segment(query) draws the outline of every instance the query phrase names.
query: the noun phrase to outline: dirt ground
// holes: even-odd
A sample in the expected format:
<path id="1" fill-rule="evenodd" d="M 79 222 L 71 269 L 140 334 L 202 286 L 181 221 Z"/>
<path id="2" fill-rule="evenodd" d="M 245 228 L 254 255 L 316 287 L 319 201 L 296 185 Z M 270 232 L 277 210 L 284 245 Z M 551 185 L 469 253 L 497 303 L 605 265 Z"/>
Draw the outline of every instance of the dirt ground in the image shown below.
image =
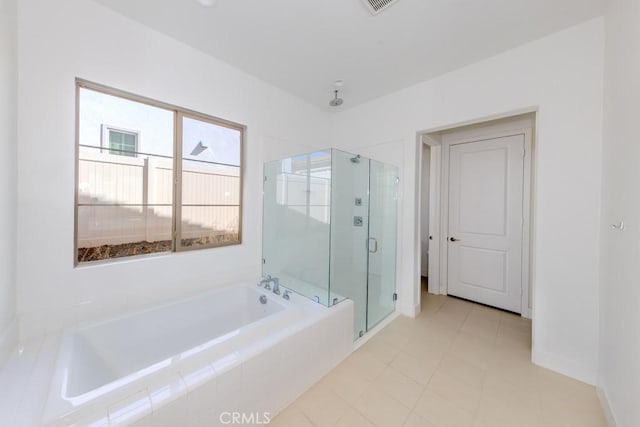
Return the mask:
<path id="1" fill-rule="evenodd" d="M 172 242 L 169 239 L 164 241 L 151 242 L 143 241 L 113 245 L 105 245 L 78 249 L 77 260 L 79 263 L 123 257 L 171 251 Z M 227 243 L 239 240 L 237 234 L 222 234 L 213 236 L 207 236 L 199 238 L 182 239 L 182 247 L 190 247 L 198 245 L 203 245 Z"/>

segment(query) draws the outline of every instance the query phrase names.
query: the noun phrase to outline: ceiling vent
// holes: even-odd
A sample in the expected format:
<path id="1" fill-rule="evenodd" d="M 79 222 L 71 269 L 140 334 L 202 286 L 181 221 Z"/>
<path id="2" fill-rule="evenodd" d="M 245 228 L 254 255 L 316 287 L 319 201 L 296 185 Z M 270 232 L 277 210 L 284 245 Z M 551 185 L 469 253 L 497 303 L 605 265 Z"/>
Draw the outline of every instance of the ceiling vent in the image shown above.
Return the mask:
<path id="1" fill-rule="evenodd" d="M 385 9 L 396 3 L 399 0 L 362 0 L 372 14 L 376 15 Z"/>

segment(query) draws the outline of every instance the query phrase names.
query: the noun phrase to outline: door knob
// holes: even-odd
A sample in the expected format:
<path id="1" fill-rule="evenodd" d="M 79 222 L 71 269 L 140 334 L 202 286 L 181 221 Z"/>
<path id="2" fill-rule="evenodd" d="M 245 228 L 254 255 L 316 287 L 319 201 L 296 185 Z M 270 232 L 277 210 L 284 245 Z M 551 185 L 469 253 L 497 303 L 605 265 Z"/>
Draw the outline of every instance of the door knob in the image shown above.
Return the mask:
<path id="1" fill-rule="evenodd" d="M 453 237 L 449 237 L 451 238 L 449 239 L 451 242 L 455 242 L 460 240 L 461 239 L 457 239 Z"/>

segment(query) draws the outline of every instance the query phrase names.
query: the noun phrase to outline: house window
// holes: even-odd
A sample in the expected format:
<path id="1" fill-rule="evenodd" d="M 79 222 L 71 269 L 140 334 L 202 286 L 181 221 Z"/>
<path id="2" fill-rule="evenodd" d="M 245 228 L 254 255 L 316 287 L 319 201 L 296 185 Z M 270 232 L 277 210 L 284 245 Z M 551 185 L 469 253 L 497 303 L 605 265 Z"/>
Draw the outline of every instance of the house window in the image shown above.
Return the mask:
<path id="1" fill-rule="evenodd" d="M 108 146 L 109 154 L 132 157 L 136 157 L 138 141 L 138 133 L 116 129 L 106 126 L 105 127 L 108 144 L 102 144 Z"/>
<path id="2" fill-rule="evenodd" d="M 216 247 L 241 243 L 242 157 L 245 126 L 84 81 L 77 80 L 77 164 L 75 264 L 140 255 Z"/>

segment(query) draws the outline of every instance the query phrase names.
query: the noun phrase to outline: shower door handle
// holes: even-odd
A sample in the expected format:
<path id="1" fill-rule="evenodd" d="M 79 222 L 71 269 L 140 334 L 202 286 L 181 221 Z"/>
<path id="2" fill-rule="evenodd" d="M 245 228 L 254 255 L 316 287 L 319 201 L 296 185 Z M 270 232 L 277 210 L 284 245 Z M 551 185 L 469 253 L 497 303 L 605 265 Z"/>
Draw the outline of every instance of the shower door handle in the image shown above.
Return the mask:
<path id="1" fill-rule="evenodd" d="M 369 252 L 372 253 L 376 253 L 378 250 L 378 242 L 376 238 L 370 237 L 369 240 Z M 372 240 L 374 244 L 373 249 L 371 244 Z"/>

